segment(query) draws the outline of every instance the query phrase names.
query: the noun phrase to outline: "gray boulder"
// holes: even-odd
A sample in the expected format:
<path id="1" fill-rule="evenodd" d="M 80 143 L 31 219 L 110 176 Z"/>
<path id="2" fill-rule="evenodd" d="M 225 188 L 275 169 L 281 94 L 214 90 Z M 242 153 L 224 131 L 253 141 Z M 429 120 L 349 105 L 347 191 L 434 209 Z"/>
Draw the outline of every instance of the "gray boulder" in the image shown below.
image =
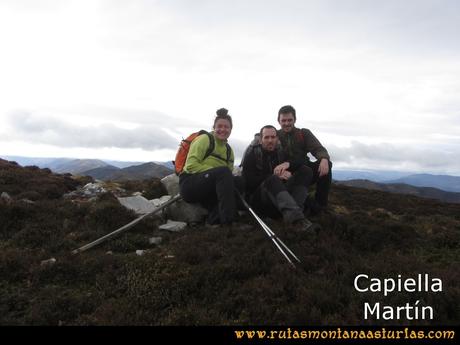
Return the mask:
<path id="1" fill-rule="evenodd" d="M 169 195 L 174 196 L 178 194 L 179 192 L 179 178 L 175 173 L 167 176 L 161 179 L 161 183 L 163 184 L 167 191 Z"/>
<path id="2" fill-rule="evenodd" d="M 167 214 L 169 219 L 190 223 L 195 223 L 203 221 L 208 213 L 206 209 L 197 204 L 188 203 L 182 200 L 181 200 L 168 207 Z M 176 174 L 172 174 L 163 178 L 161 182 L 165 187 L 169 195 L 174 196 L 178 194 L 180 190 L 179 187 L 179 178 Z"/>
<path id="3" fill-rule="evenodd" d="M 127 208 L 132 210 L 138 214 L 146 214 L 151 212 L 155 210 L 156 206 L 151 202 L 145 198 L 141 196 L 135 195 L 137 196 L 125 197 L 121 197 L 117 199 L 120 203 L 120 204 Z"/>
<path id="4" fill-rule="evenodd" d="M 180 200 L 175 203 L 169 206 L 167 211 L 167 215 L 169 219 L 171 219 L 188 223 L 195 223 L 202 222 L 208 213 L 206 209 L 202 207 L 198 204 L 194 204 L 188 203 L 182 200 Z"/>

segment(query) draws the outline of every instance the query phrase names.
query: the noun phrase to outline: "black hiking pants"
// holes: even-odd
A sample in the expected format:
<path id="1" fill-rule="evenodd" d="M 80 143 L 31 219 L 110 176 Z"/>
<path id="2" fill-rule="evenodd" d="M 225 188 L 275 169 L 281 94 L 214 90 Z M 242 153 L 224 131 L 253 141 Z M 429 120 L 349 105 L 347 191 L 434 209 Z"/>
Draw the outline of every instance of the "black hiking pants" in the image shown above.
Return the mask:
<path id="1" fill-rule="evenodd" d="M 180 185 L 180 194 L 186 202 L 195 203 L 199 203 L 209 211 L 207 222 L 210 224 L 230 224 L 234 221 L 236 213 L 235 190 L 235 180 L 229 168 L 225 167 L 218 167 L 200 173 L 192 174 L 188 174 L 184 173 L 180 175 L 179 183 Z"/>
<path id="2" fill-rule="evenodd" d="M 278 218 L 281 216 L 286 219 L 289 214 L 296 218 L 303 218 L 303 205 L 306 199 L 308 191 L 307 186 L 310 184 L 313 174 L 310 168 L 306 166 L 301 166 L 287 181 L 280 179 L 277 175 L 272 175 L 265 180 L 256 190 L 250 198 L 249 202 L 254 209 L 264 215 L 274 218 Z"/>
<path id="3" fill-rule="evenodd" d="M 328 196 L 332 180 L 332 162 L 329 161 L 329 172 L 326 176 L 319 177 L 319 173 L 318 170 L 320 161 L 318 160 L 314 162 L 308 162 L 307 166 L 311 168 L 313 175 L 310 185 L 316 184 L 315 200 L 318 205 L 322 208 L 327 207 L 328 203 Z M 309 207 L 312 205 L 306 204 L 305 207 Z M 307 203 L 309 202 L 307 199 Z"/>

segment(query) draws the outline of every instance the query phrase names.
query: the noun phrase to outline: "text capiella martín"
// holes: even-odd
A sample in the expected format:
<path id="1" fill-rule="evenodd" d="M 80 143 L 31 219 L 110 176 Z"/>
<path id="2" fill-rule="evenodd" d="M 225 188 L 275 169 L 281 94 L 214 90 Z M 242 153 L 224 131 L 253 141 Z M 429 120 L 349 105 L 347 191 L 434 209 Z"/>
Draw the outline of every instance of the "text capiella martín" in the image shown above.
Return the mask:
<path id="1" fill-rule="evenodd" d="M 354 286 L 355 290 L 361 293 L 369 292 L 376 293 L 381 293 L 385 297 L 392 293 L 405 292 L 413 293 L 428 292 L 437 293 L 443 291 L 442 282 L 440 278 L 432 278 L 427 274 L 419 274 L 414 278 L 403 278 L 400 274 L 395 278 L 384 278 L 386 279 L 373 278 L 366 274 L 358 274 L 354 280 Z M 372 304 L 368 302 L 364 302 L 364 320 L 373 317 L 377 320 L 398 320 L 402 319 L 411 320 L 432 320 L 434 317 L 434 310 L 432 306 L 424 305 L 418 299 L 413 303 L 408 302 L 403 305 L 395 306 L 389 305 L 385 305 L 380 302 Z"/>

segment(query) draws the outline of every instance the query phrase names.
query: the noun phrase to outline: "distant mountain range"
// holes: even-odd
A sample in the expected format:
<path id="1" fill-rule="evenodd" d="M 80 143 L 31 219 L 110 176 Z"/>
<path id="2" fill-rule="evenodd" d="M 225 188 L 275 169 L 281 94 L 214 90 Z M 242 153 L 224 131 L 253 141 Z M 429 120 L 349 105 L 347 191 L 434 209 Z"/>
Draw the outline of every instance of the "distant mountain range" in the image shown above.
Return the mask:
<path id="1" fill-rule="evenodd" d="M 54 158 L 43 158 L 12 156 L 1 156 L 5 159 L 16 162 L 23 166 L 31 165 L 35 165 L 41 168 L 48 168 L 57 173 L 69 173 L 79 175 L 88 175 L 98 179 L 108 180 L 109 179 L 132 179 L 156 177 L 164 176 L 173 172 L 174 167 L 171 161 L 163 162 L 129 162 L 108 160 L 90 159 Z M 411 172 L 390 171 L 378 170 L 347 170 L 333 169 L 333 179 L 336 181 L 364 180 L 376 182 L 382 184 L 403 184 L 418 187 L 430 187 L 439 189 L 443 191 L 450 192 L 460 193 L 460 176 L 424 174 L 419 174 Z"/>
<path id="2" fill-rule="evenodd" d="M 41 158 L 14 156 L 3 156 L 1 157 L 10 161 L 14 161 L 23 166 L 29 166 L 34 165 L 43 168 L 48 168 L 57 173 L 70 173 L 76 175 L 88 175 L 98 179 L 106 180 L 111 179 L 117 180 L 122 179 L 128 180 L 133 179 L 141 179 L 155 177 L 163 177 L 173 172 L 173 167 L 171 162 L 129 162 L 108 160 L 90 159 L 54 158 Z"/>
<path id="3" fill-rule="evenodd" d="M 381 182 L 398 179 L 410 175 L 414 173 L 410 172 L 391 171 L 369 170 L 342 170 L 333 168 L 333 179 L 341 181 L 346 180 L 360 179 L 364 179 L 377 182 Z"/>
<path id="4" fill-rule="evenodd" d="M 104 166 L 105 165 L 110 165 L 121 168 L 142 164 L 146 162 L 140 162 L 130 161 L 132 162 L 110 160 L 90 159 L 60 158 L 44 158 L 16 156 L 1 156 L 0 158 L 6 159 L 10 161 L 15 161 L 22 166 L 29 166 L 34 165 L 43 168 L 48 168 L 56 172 L 61 173 L 65 172 L 74 173 Z M 81 168 L 78 166 L 81 165 Z"/>
<path id="5" fill-rule="evenodd" d="M 373 190 L 383 191 L 392 193 L 413 195 L 425 198 L 430 198 L 452 203 L 460 203 L 460 193 L 450 192 L 430 187 L 418 187 L 402 183 L 379 183 L 368 180 L 356 179 L 357 180 L 335 181 L 336 184 Z"/>
<path id="6" fill-rule="evenodd" d="M 419 187 L 431 187 L 450 192 L 460 192 L 460 176 L 424 174 L 420 174 L 404 172 L 388 171 L 374 171 L 370 170 L 368 171 L 346 170 L 333 170 L 333 179 L 338 181 L 359 180 L 367 180 L 387 184 L 396 184 L 401 183 Z"/>
<path id="7" fill-rule="evenodd" d="M 174 171 L 175 169 L 174 165 L 172 161 L 160 162 L 156 162 L 155 160 L 154 164 L 155 163 L 163 165 L 169 169 Z"/>
<path id="8" fill-rule="evenodd" d="M 109 165 L 85 171 L 80 174 L 83 175 L 88 175 L 94 178 L 102 180 L 122 181 L 123 180 L 141 180 L 153 178 L 161 178 L 170 174 L 174 172 L 173 171 L 162 165 L 151 162 L 142 164 L 128 167 L 122 169 Z"/>
<path id="9" fill-rule="evenodd" d="M 110 178 L 107 178 L 123 169 L 110 165 L 106 165 L 106 166 L 96 168 L 85 171 L 81 174 L 90 176 L 96 179 L 103 180 L 107 180 Z"/>
<path id="10" fill-rule="evenodd" d="M 104 161 L 95 159 L 75 159 L 75 160 L 55 162 L 52 162 L 49 167 L 53 172 L 60 173 L 70 173 L 74 175 L 80 175 L 84 172 L 88 170 L 103 167 L 108 165 Z"/>
<path id="11" fill-rule="evenodd" d="M 440 189 L 447 191 L 456 192 L 460 192 L 460 176 L 441 175 L 421 174 L 414 174 L 408 176 L 402 177 L 395 180 L 387 181 L 384 183 L 403 183 L 415 186 L 423 187 L 428 186 Z"/>

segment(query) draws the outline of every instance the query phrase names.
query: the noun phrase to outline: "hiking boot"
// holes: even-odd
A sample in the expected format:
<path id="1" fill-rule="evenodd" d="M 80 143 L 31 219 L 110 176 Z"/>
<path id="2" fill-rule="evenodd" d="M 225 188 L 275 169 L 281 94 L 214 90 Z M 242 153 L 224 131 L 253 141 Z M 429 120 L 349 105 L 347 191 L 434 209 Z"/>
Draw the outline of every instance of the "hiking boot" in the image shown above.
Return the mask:
<path id="1" fill-rule="evenodd" d="M 317 233 L 321 230 L 321 226 L 319 224 L 310 222 L 308 219 L 304 218 L 291 223 L 297 232 L 305 232 L 319 234 Z"/>

